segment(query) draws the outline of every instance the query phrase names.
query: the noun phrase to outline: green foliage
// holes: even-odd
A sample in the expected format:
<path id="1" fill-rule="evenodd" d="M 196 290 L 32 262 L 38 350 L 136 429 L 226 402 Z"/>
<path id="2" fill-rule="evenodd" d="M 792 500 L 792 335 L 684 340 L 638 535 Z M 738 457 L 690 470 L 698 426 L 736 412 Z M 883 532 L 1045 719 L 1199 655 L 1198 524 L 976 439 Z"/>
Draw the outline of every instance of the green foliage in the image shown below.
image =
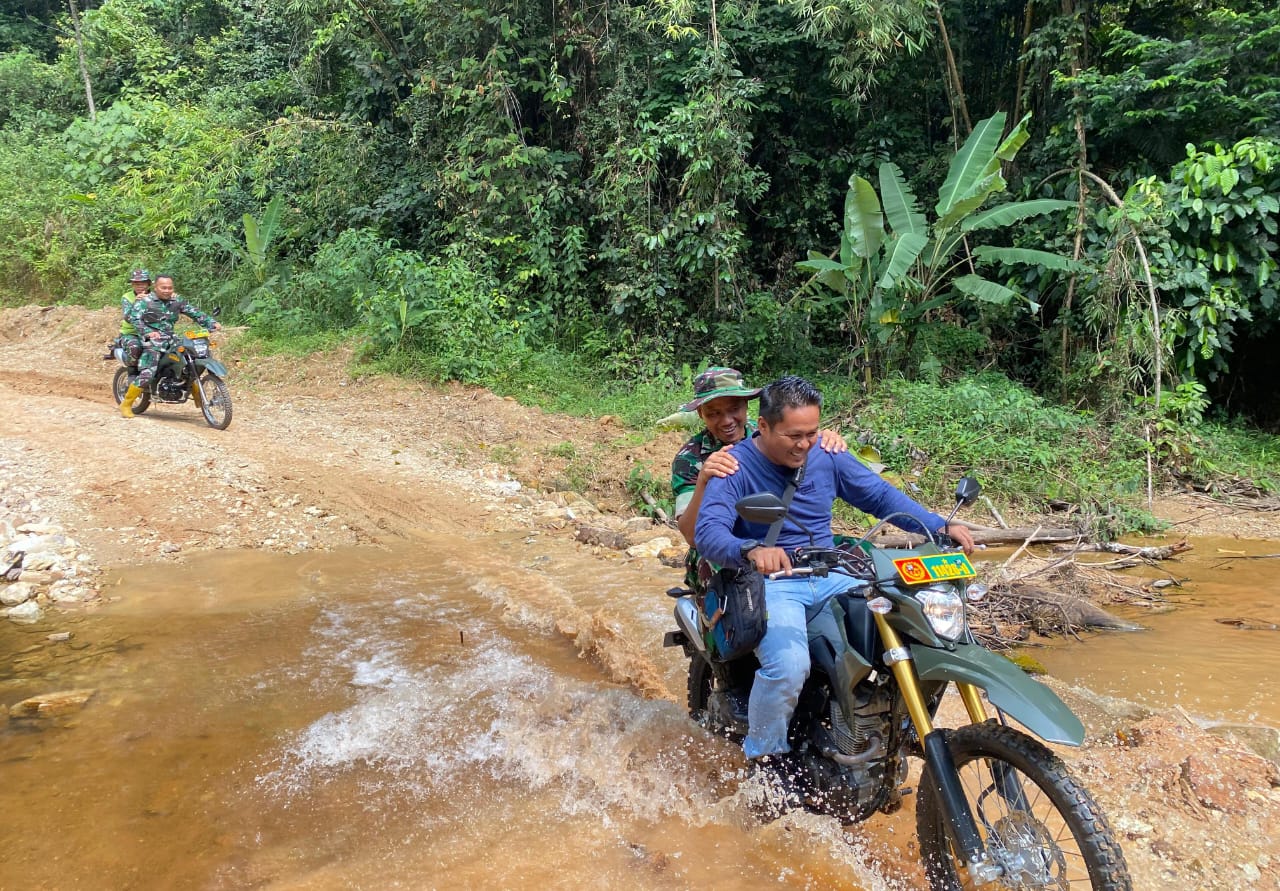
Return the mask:
<path id="1" fill-rule="evenodd" d="M 1228 149 L 1216 145 L 1206 152 L 1187 146 L 1187 159 L 1175 166 L 1169 183 L 1150 178 L 1137 182 L 1126 199 L 1126 214 L 1153 233 L 1153 272 L 1162 291 L 1176 299 L 1163 319 L 1163 334 L 1182 374 L 1213 379 L 1226 370 L 1236 337 L 1246 328 L 1254 335 L 1266 335 L 1280 319 L 1280 304 L 1277 300 L 1277 272 L 1280 266 L 1280 142 L 1249 138 Z"/>
<path id="2" fill-rule="evenodd" d="M 1045 199 L 1007 204 L 977 212 L 991 197 L 1007 188 L 1000 166 L 1011 161 L 1028 137 L 1025 118 L 1007 137 L 1001 138 L 1005 117 L 1002 112 L 980 123 L 952 160 L 939 193 L 931 225 L 921 210 L 899 167 L 886 161 L 879 168 L 880 197 L 871 183 L 859 175 L 850 178 L 838 261 L 814 252 L 799 267 L 836 294 L 846 307 L 852 364 L 865 368 L 868 388 L 872 374 L 882 375 L 905 369 L 911 344 L 932 314 L 956 310 L 963 295 L 979 304 L 1005 306 L 1018 296 L 1011 288 L 970 271 L 983 265 L 1027 264 L 1052 269 L 1071 269 L 1070 259 L 1043 251 L 991 246 L 968 247 L 971 233 L 999 230 L 1022 220 L 1071 206 L 1071 202 Z"/>
<path id="3" fill-rule="evenodd" d="M 640 463 L 634 466 L 629 474 L 625 484 L 626 491 L 631 498 L 631 508 L 638 515 L 657 518 L 660 510 L 667 517 L 672 516 L 675 503 L 671 493 L 670 478 L 665 476 L 655 476 L 648 464 Z M 653 503 L 645 499 L 646 494 Z"/>

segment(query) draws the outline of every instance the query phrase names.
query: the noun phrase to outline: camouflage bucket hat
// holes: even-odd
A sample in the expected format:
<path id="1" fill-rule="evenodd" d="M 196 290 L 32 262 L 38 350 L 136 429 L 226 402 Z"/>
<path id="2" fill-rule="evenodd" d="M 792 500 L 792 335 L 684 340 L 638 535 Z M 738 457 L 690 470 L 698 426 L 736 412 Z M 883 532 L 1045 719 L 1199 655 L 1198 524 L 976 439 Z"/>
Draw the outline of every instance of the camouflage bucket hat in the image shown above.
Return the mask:
<path id="1" fill-rule="evenodd" d="M 694 411 L 707 401 L 726 396 L 735 396 L 750 399 L 759 395 L 761 388 L 749 388 L 745 386 L 741 372 L 732 368 L 712 366 L 700 373 L 694 380 L 694 388 L 695 398 L 681 406 L 681 411 Z"/>

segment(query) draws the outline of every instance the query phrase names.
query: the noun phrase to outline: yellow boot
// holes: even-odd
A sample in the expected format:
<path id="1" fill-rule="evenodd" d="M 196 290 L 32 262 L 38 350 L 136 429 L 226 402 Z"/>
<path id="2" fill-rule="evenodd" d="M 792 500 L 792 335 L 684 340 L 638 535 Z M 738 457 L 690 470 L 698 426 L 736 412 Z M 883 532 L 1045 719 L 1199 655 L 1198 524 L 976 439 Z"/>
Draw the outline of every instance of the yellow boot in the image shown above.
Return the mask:
<path id="1" fill-rule="evenodd" d="M 122 416 L 126 418 L 134 418 L 132 407 L 134 402 L 141 394 L 141 389 L 135 384 L 131 384 L 124 395 L 120 405 L 120 411 Z"/>

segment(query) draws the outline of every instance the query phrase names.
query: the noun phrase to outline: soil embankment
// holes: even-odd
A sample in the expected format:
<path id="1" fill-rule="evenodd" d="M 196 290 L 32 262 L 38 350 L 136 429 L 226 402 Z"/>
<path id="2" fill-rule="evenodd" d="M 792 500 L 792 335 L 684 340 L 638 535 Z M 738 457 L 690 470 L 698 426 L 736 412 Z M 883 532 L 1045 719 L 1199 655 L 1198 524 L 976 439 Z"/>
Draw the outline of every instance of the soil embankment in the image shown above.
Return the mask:
<path id="1" fill-rule="evenodd" d="M 80 577 L 93 581 L 99 566 L 161 561 L 179 563 L 192 552 L 235 547 L 290 552 L 411 539 L 416 533 L 515 530 L 537 526 L 574 535 L 583 512 L 595 509 L 567 492 L 585 487 L 603 513 L 599 526 L 637 547 L 650 540 L 645 560 L 662 550 L 661 535 L 677 541 L 678 534 L 623 517 L 625 481 L 639 462 L 660 479 L 682 437 L 674 433 L 643 443 L 608 419 L 555 417 L 481 390 L 458 387 L 430 388 L 412 382 L 348 376 L 345 357 L 249 357 L 237 351 L 231 336 L 219 351 L 231 360 L 235 420 L 226 432 L 211 430 L 193 406 L 158 406 L 132 421 L 120 417 L 109 395 L 114 363 L 99 359 L 118 321 L 118 311 L 63 307 L 28 307 L 0 311 L 0 537 L 9 542 L 23 523 L 59 530 L 76 542 Z M 1125 847 L 1138 888 L 1280 888 L 1279 792 L 1274 765 L 1235 744 L 1205 733 L 1177 715 L 1148 717 L 1096 708 L 1087 713 L 1091 743 L 1081 752 L 1064 753 L 1109 814 Z M 1181 498 L 1163 503 L 1180 535 L 1211 531 L 1280 542 L 1280 515 L 1231 515 L 1209 502 Z M 110 589 L 58 608 L 90 608 L 123 595 Z"/>

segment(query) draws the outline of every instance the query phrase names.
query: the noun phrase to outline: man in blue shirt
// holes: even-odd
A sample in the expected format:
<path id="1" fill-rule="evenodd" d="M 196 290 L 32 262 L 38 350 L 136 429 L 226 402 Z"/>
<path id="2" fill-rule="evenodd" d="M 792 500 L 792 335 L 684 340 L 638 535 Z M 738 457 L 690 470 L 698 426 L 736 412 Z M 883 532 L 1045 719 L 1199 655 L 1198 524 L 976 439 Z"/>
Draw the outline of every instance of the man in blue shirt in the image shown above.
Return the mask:
<path id="1" fill-rule="evenodd" d="M 832 505 L 837 497 L 863 511 L 881 518 L 896 512 L 907 514 L 892 521 L 909 532 L 946 532 L 969 554 L 974 544 L 968 529 L 930 512 L 876 475 L 848 453 L 828 453 L 817 447 L 822 395 L 810 382 L 798 377 L 787 377 L 766 386 L 761 393 L 757 436 L 735 446 L 738 472 L 708 481 L 695 529 L 696 546 L 705 558 L 723 567 L 745 567 L 749 562 L 764 574 L 791 570 L 790 552 L 800 545 L 832 546 Z M 807 625 L 828 609 L 829 598 L 850 586 L 847 578 L 834 575 L 824 578 L 806 576 L 765 581 L 767 632 L 755 652 L 760 664 L 753 683 L 748 708 L 749 730 L 743 749 L 749 759 L 789 752 L 787 728 L 810 667 Z M 768 527 L 749 523 L 735 515 L 734 504 L 746 495 L 768 491 L 780 497 L 801 466 L 806 469 L 789 507 L 790 518 L 783 526 L 774 547 L 763 546 Z"/>

